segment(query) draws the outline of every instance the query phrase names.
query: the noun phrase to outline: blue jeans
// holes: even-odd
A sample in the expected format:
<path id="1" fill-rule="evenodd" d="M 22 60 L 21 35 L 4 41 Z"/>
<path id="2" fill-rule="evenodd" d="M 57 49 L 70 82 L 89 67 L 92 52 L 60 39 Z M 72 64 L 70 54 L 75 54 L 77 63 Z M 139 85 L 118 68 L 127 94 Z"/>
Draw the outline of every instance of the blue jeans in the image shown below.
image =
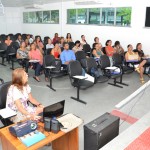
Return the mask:
<path id="1" fill-rule="evenodd" d="M 39 76 L 40 74 L 41 69 L 42 65 L 40 63 L 39 65 L 39 61 L 38 63 L 33 63 L 33 67 L 35 71 L 35 76 Z"/>

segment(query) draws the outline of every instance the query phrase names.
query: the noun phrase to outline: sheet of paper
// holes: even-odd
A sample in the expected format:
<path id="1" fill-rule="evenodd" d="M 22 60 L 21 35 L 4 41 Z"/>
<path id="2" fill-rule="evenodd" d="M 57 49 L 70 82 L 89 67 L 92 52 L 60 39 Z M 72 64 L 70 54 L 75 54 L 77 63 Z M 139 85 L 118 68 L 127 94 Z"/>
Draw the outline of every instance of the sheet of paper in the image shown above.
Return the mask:
<path id="1" fill-rule="evenodd" d="M 86 79 L 88 77 L 82 76 L 77 75 L 72 77 L 75 77 L 73 78 L 82 79 Z"/>
<path id="2" fill-rule="evenodd" d="M 83 123 L 83 120 L 82 119 L 78 117 L 73 114 L 69 113 L 71 114 L 67 114 L 57 119 L 64 127 L 60 129 L 64 132 L 68 132 L 72 130 L 77 127 Z"/>
<path id="3" fill-rule="evenodd" d="M 36 63 L 40 61 L 41 60 L 29 60 L 29 62 L 31 62 Z"/>
<path id="4" fill-rule="evenodd" d="M 89 76 L 91 75 L 85 73 L 85 75 L 86 79 L 84 79 L 94 83 L 95 78 L 93 76 Z"/>
<path id="5" fill-rule="evenodd" d="M 8 118 L 16 115 L 16 112 L 11 109 L 8 107 L 0 110 L 0 116 L 1 114 L 2 118 L 6 119 L 4 118 Z"/>
<path id="6" fill-rule="evenodd" d="M 111 67 L 107 67 L 104 69 L 114 70 L 118 69 L 118 67 L 113 66 Z"/>

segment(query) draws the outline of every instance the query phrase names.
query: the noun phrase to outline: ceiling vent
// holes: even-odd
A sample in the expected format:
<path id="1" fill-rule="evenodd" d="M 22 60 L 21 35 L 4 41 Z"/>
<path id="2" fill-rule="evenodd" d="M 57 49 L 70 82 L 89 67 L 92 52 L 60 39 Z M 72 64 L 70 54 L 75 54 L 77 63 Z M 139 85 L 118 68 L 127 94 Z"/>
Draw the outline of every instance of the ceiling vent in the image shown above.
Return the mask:
<path id="1" fill-rule="evenodd" d="M 91 5 L 98 4 L 102 4 L 104 3 L 100 0 L 75 0 L 75 4 L 78 5 Z"/>
<path id="2" fill-rule="evenodd" d="M 23 8 L 28 9 L 42 9 L 43 7 L 43 5 L 35 4 L 31 4 L 33 5 L 27 5 Z"/>

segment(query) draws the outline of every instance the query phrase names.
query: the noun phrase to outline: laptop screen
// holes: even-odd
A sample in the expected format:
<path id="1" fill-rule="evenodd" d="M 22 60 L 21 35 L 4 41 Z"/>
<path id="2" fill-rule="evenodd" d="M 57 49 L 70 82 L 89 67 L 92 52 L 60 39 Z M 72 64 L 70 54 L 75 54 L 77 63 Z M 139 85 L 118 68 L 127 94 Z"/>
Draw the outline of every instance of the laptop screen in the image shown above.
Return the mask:
<path id="1" fill-rule="evenodd" d="M 61 101 L 57 103 L 51 105 L 44 108 L 43 113 L 43 117 L 50 117 L 48 118 L 58 117 L 62 115 L 64 111 L 65 100 L 64 100 L 62 101 Z"/>

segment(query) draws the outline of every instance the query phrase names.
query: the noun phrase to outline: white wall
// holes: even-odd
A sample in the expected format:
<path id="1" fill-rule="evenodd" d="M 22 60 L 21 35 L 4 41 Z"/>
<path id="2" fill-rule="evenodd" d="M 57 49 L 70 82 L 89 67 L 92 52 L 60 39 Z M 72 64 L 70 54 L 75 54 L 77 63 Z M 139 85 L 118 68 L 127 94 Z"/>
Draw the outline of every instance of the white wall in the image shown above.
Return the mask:
<path id="1" fill-rule="evenodd" d="M 150 32 L 150 28 L 144 28 L 145 20 L 146 6 L 150 6 L 150 1 L 148 0 L 125 0 L 127 1 L 121 0 L 112 0 L 112 2 L 111 6 L 107 4 L 99 5 L 93 5 L 83 6 L 75 5 L 73 1 L 69 2 L 56 3 L 52 3 L 47 5 L 45 5 L 43 10 L 48 10 L 59 9 L 60 11 L 60 24 L 23 24 L 22 13 L 24 11 L 36 11 L 34 10 L 26 10 L 22 8 L 14 8 L 7 8 L 6 14 L 4 17 L 0 17 L 0 29 L 0 33 L 11 33 L 9 32 L 15 33 L 21 31 L 19 32 L 26 33 L 30 33 L 34 35 L 40 34 L 42 37 L 46 36 L 50 36 L 52 39 L 55 32 L 58 32 L 60 36 L 66 36 L 66 33 L 69 32 L 71 33 L 74 41 L 81 38 L 79 37 L 83 34 L 85 35 L 88 42 L 92 45 L 94 37 L 97 36 L 100 38 L 102 44 L 105 45 L 105 40 L 110 39 L 114 42 L 117 40 L 119 40 L 126 51 L 126 46 L 129 44 L 133 44 L 134 48 L 136 44 L 136 43 L 141 42 L 143 45 L 143 49 L 145 52 L 150 54 L 150 44 L 149 38 Z M 65 23 L 67 22 L 66 15 L 66 10 L 70 8 L 81 8 L 86 7 L 84 8 L 101 7 L 111 7 L 114 6 L 122 7 L 120 6 L 128 7 L 132 7 L 132 14 L 131 27 L 113 27 L 107 26 L 85 25 L 71 25 Z"/>
<path id="2" fill-rule="evenodd" d="M 5 12 L 4 16 L 0 16 L 0 34 L 4 34 L 15 33 L 21 32 L 22 34 L 22 21 L 21 23 L 22 17 L 22 12 L 20 8 L 13 8 L 7 7 L 6 9 L 5 7 Z"/>

